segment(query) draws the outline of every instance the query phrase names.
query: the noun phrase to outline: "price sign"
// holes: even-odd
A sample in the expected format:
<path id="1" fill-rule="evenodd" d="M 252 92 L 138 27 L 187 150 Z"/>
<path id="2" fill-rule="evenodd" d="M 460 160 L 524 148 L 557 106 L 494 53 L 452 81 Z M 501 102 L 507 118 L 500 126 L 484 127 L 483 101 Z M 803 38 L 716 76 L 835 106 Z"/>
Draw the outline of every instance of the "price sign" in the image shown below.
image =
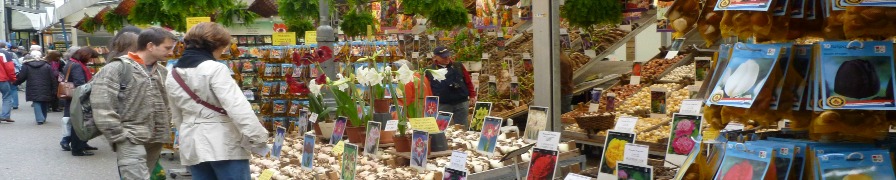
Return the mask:
<path id="1" fill-rule="evenodd" d="M 317 44 L 317 38 L 316 40 L 317 34 L 317 32 L 315 31 L 306 31 L 305 34 L 304 39 L 306 44 Z"/>
<path id="2" fill-rule="evenodd" d="M 468 155 L 464 152 L 460 151 L 453 151 L 450 157 L 450 162 L 447 168 L 459 170 L 465 170 L 467 158 Z"/>
<path id="3" fill-rule="evenodd" d="M 629 132 L 634 132 L 635 127 L 638 120 L 638 118 L 636 117 L 624 116 L 626 117 L 620 117 L 616 123 L 614 129 L 614 130 L 618 131 Z"/>
<path id="4" fill-rule="evenodd" d="M 311 115 L 309 117 L 309 121 L 313 122 L 311 123 L 316 123 L 317 119 L 319 115 L 316 113 L 311 113 Z"/>
<path id="5" fill-rule="evenodd" d="M 436 133 L 440 132 L 438 125 L 433 117 L 427 117 L 425 118 L 410 118 L 410 123 L 413 128 L 417 130 L 424 131 L 431 133 Z"/>
<path id="6" fill-rule="evenodd" d="M 194 26 L 200 23 L 205 22 L 211 22 L 211 21 L 210 17 L 188 17 L 186 18 L 187 30 L 188 30 L 192 28 Z"/>
<path id="7" fill-rule="evenodd" d="M 384 131 L 395 131 L 399 128 L 397 128 L 398 124 L 398 120 L 391 120 L 387 121 Z"/>
<path id="8" fill-rule="evenodd" d="M 679 113 L 687 115 L 700 115 L 700 112 L 702 108 L 703 101 L 696 99 L 686 99 L 688 100 L 683 100 L 681 106 Z"/>
<path id="9" fill-rule="evenodd" d="M 637 144 L 627 143 L 625 146 L 624 156 L 623 162 L 638 165 L 647 165 L 648 159 L 649 146 L 645 145 L 641 145 Z"/>
<path id="10" fill-rule="evenodd" d="M 636 85 L 640 84 L 640 82 L 641 76 L 631 76 L 630 81 L 630 85 Z"/>
<path id="11" fill-rule="evenodd" d="M 272 36 L 272 40 L 274 45 L 295 45 L 296 43 L 296 39 L 295 32 L 274 32 Z"/>

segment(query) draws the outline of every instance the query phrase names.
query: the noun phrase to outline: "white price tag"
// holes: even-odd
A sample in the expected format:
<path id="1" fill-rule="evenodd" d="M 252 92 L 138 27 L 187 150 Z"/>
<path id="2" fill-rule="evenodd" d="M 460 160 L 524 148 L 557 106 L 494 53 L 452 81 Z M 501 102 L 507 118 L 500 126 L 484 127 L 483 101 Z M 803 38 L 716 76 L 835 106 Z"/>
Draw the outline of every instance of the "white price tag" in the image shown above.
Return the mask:
<path id="1" fill-rule="evenodd" d="M 590 180 L 593 178 L 586 176 L 582 175 L 573 173 L 569 173 L 564 179 L 565 180 Z"/>
<path id="2" fill-rule="evenodd" d="M 614 130 L 618 131 L 627 132 L 634 132 L 635 127 L 638 121 L 638 117 L 625 116 L 619 118 L 615 125 Z"/>
<path id="3" fill-rule="evenodd" d="M 394 131 L 398 130 L 398 120 L 390 120 L 386 123 L 384 131 Z"/>
<path id="4" fill-rule="evenodd" d="M 631 76 L 630 81 L 630 85 L 636 85 L 640 84 L 640 81 L 641 77 L 639 76 Z"/>
<path id="5" fill-rule="evenodd" d="M 468 156 L 465 152 L 459 151 L 453 151 L 450 157 L 450 161 L 447 167 L 446 168 L 458 170 L 466 170 L 466 166 L 467 156 Z"/>
<path id="6" fill-rule="evenodd" d="M 558 150 L 558 146 L 560 139 L 560 132 L 544 131 L 539 131 L 538 136 L 535 148 L 556 151 Z"/>
<path id="7" fill-rule="evenodd" d="M 561 35 L 569 34 L 567 29 L 565 28 L 561 28 L 559 31 Z"/>
<path id="8" fill-rule="evenodd" d="M 311 123 L 316 123 L 317 119 L 319 115 L 316 113 L 312 113 L 309 117 L 309 121 L 313 122 Z"/>
<path id="9" fill-rule="evenodd" d="M 783 120 L 778 121 L 778 128 L 779 130 L 786 129 L 790 129 L 791 127 L 791 120 L 785 119 L 781 119 Z"/>
<path id="10" fill-rule="evenodd" d="M 433 58 L 433 53 L 427 53 L 427 58 Z"/>
<path id="11" fill-rule="evenodd" d="M 412 58 L 419 58 L 419 52 L 412 52 Z"/>
<path id="12" fill-rule="evenodd" d="M 649 146 L 645 145 L 641 145 L 637 144 L 627 143 L 625 146 L 624 156 L 623 162 L 626 163 L 637 165 L 647 165 L 648 159 Z"/>
<path id="13" fill-rule="evenodd" d="M 668 51 L 665 57 L 663 58 L 666 59 L 673 59 L 678 55 L 679 51 Z"/>
<path id="14" fill-rule="evenodd" d="M 498 31 L 497 34 L 498 37 L 503 37 L 504 35 L 503 31 Z"/>
<path id="15" fill-rule="evenodd" d="M 433 35 L 428 35 L 429 40 L 436 40 L 435 36 Z"/>
<path id="16" fill-rule="evenodd" d="M 490 54 L 486 53 L 482 53 L 482 59 L 489 59 L 490 58 Z"/>
<path id="17" fill-rule="evenodd" d="M 420 36 L 419 35 L 415 35 L 414 38 L 414 40 L 420 40 Z"/>
<path id="18" fill-rule="evenodd" d="M 722 130 L 725 131 L 729 131 L 742 130 L 746 127 L 743 124 L 731 122 Z"/>
<path id="19" fill-rule="evenodd" d="M 681 106 L 679 113 L 687 115 L 700 115 L 700 112 L 702 108 L 703 101 L 696 99 L 687 99 L 682 101 Z"/>
<path id="20" fill-rule="evenodd" d="M 522 55 L 523 59 L 532 59 L 531 54 L 529 53 L 523 53 Z"/>
<path id="21" fill-rule="evenodd" d="M 595 58 L 597 55 L 595 50 L 586 50 L 585 49 L 584 54 L 587 56 L 591 58 Z"/>

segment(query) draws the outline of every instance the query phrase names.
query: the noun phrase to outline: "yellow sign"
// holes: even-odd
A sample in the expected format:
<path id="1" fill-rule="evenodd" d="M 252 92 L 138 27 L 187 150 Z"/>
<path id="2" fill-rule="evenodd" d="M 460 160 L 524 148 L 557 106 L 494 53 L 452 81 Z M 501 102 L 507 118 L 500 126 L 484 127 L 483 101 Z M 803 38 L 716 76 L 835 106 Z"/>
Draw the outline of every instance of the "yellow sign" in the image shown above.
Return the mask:
<path id="1" fill-rule="evenodd" d="M 410 122 L 413 129 L 418 130 L 425 131 L 431 133 L 436 133 L 440 132 L 438 125 L 436 122 L 435 118 L 431 117 L 427 117 L 425 118 L 409 118 Z"/>
<path id="2" fill-rule="evenodd" d="M 259 175 L 257 179 L 260 180 L 271 180 L 273 175 L 274 175 L 274 171 L 270 169 L 266 169 L 262 172 L 263 173 Z"/>
<path id="3" fill-rule="evenodd" d="M 341 140 L 333 147 L 332 151 L 336 154 L 342 154 L 344 150 L 344 148 L 345 142 Z"/>
<path id="4" fill-rule="evenodd" d="M 317 40 L 316 39 L 317 35 L 316 31 L 306 31 L 304 36 L 305 44 L 317 44 Z"/>
<path id="5" fill-rule="evenodd" d="M 272 37 L 273 45 L 296 45 L 296 39 L 295 32 L 274 32 Z"/>
<path id="6" fill-rule="evenodd" d="M 205 22 L 211 22 L 211 21 L 210 17 L 187 17 L 186 20 L 187 30 L 191 29 L 194 26 L 200 23 Z"/>

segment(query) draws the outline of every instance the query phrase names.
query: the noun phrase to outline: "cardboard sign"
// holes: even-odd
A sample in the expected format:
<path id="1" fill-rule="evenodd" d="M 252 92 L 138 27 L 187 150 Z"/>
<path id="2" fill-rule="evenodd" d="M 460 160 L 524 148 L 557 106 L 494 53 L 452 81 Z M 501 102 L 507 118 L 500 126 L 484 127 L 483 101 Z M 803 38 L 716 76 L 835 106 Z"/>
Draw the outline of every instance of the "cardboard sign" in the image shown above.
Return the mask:
<path id="1" fill-rule="evenodd" d="M 626 116 L 624 117 L 620 117 L 616 123 L 614 129 L 614 130 L 618 131 L 627 132 L 634 132 L 636 124 L 637 124 L 639 118 L 635 117 Z"/>
<path id="2" fill-rule="evenodd" d="M 433 117 L 428 117 L 424 118 L 410 118 L 409 121 L 414 130 L 418 130 L 425 131 L 431 133 L 437 133 L 441 132 L 438 127 L 438 125 Z"/>
<path id="3" fill-rule="evenodd" d="M 636 85 L 640 84 L 640 81 L 641 77 L 639 76 L 631 76 L 630 79 L 630 85 Z"/>
<path id="4" fill-rule="evenodd" d="M 453 151 L 450 157 L 450 160 L 448 165 L 446 168 L 462 170 L 466 169 L 467 154 L 465 152 L 461 151 Z"/>
<path id="5" fill-rule="evenodd" d="M 559 142 L 560 140 L 560 132 L 544 131 L 540 131 L 538 137 L 536 145 L 536 148 L 548 150 L 557 151 Z"/>
<path id="6" fill-rule="evenodd" d="M 649 146 L 629 143 L 625 145 L 624 158 L 622 162 L 638 165 L 647 165 L 648 159 Z"/>
<path id="7" fill-rule="evenodd" d="M 296 45 L 296 37 L 295 32 L 274 32 L 272 36 L 273 45 Z"/>
<path id="8" fill-rule="evenodd" d="M 315 31 L 306 31 L 305 34 L 304 38 L 305 44 L 317 44 L 317 32 Z M 275 45 L 278 43 L 274 43 Z"/>
<path id="9" fill-rule="evenodd" d="M 703 102 L 702 100 L 694 99 L 687 99 L 682 101 L 681 106 L 679 113 L 681 114 L 690 115 L 701 115 L 700 112 L 702 108 Z"/>
<path id="10" fill-rule="evenodd" d="M 391 120 L 387 121 L 384 131 L 396 131 L 398 128 L 398 120 Z"/>
<path id="11" fill-rule="evenodd" d="M 188 31 L 194 26 L 200 23 L 205 22 L 211 22 L 211 18 L 209 17 L 187 17 L 186 19 L 187 29 Z"/>

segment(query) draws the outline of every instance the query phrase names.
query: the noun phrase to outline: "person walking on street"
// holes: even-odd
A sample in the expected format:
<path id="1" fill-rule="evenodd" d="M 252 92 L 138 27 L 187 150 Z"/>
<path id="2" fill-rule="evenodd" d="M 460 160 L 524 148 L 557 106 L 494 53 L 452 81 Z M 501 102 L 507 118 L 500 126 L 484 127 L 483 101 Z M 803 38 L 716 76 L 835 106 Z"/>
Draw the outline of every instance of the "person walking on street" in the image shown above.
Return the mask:
<path id="1" fill-rule="evenodd" d="M 49 109 L 49 103 L 54 99 L 55 93 L 53 90 L 54 85 L 53 70 L 51 65 L 41 57 L 39 57 L 40 53 L 30 53 L 32 54 L 25 56 L 23 69 L 21 71 L 18 75 L 14 85 L 19 85 L 27 81 L 26 88 L 26 101 L 31 101 L 34 109 L 35 120 L 38 125 L 43 125 L 46 120 L 47 112 Z"/>
<path id="2" fill-rule="evenodd" d="M 2 59 L 2 63 L 0 63 L 0 94 L 2 94 L 2 108 L 0 108 L 0 121 L 5 122 L 16 122 L 10 118 L 10 114 L 13 106 L 13 91 L 17 91 L 13 87 L 12 82 L 16 81 L 15 69 L 13 59 L 15 55 L 5 49 L 0 49 L 0 53 L 3 57 Z M 7 47 L 6 42 L 0 42 L 0 47 Z"/>
<path id="3" fill-rule="evenodd" d="M 230 33 L 222 26 L 215 23 L 206 22 L 198 24 L 189 30 L 184 39 L 186 49 L 166 80 L 172 120 L 179 131 L 180 153 L 181 164 L 189 166 L 193 179 L 251 179 L 249 165 L 250 151 L 267 148 L 268 132 L 259 121 L 236 82 L 230 75 L 230 70 L 226 65 L 216 61 L 230 44 Z"/>
<path id="4" fill-rule="evenodd" d="M 136 52 L 131 52 L 124 56 L 117 57 L 103 67 L 92 83 L 93 88 L 90 99 L 97 127 L 111 144 L 117 154 L 118 169 L 122 179 L 149 179 L 152 169 L 159 159 L 163 144 L 173 142 L 171 136 L 171 116 L 169 112 L 164 83 L 168 72 L 159 62 L 165 60 L 167 55 L 171 54 L 177 38 L 172 33 L 160 28 L 149 28 L 140 33 L 137 41 L 138 47 Z M 121 75 L 121 68 L 133 68 L 132 72 L 127 75 Z M 131 78 L 127 87 L 121 87 L 122 78 Z"/>
<path id="5" fill-rule="evenodd" d="M 63 82 L 71 82 L 76 87 L 83 85 L 90 81 L 92 78 L 92 73 L 86 64 L 99 57 L 99 54 L 91 48 L 81 48 L 74 52 L 69 61 L 64 68 L 63 77 Z M 97 150 L 97 148 L 89 146 L 86 141 L 81 140 L 74 131 L 73 127 L 69 126 L 68 128 L 69 136 L 63 137 L 63 150 L 69 149 L 73 156 L 90 156 L 94 154 L 92 152 L 88 152 L 85 150 Z M 70 104 L 66 103 L 63 116 L 63 123 L 68 122 L 71 114 Z M 71 142 L 68 144 L 64 144 L 64 142 Z"/>
<path id="6" fill-rule="evenodd" d="M 60 106 L 63 110 L 62 126 L 63 132 L 63 136 L 59 144 L 62 146 L 63 151 L 71 151 L 71 136 L 72 132 L 71 129 L 73 129 L 69 120 L 70 114 L 66 111 L 69 106 L 69 101 L 64 99 L 59 99 Z M 67 82 L 69 77 L 66 77 L 64 70 L 72 64 L 74 60 L 73 61 L 71 57 L 81 48 L 77 46 L 73 46 L 68 49 L 61 59 L 62 67 L 58 78 L 58 82 Z"/>
<path id="7" fill-rule="evenodd" d="M 61 77 L 60 75 L 65 64 L 61 59 L 63 55 L 59 51 L 51 50 L 47 52 L 47 57 L 46 55 L 45 60 L 49 63 L 52 71 L 52 75 L 53 83 L 51 83 L 53 86 L 51 92 L 57 92 L 58 86 L 58 82 L 61 82 Z M 62 110 L 60 107 L 60 99 L 54 96 L 52 101 L 49 104 L 50 110 L 54 112 L 61 112 Z"/>
<path id="8" fill-rule="evenodd" d="M 447 72 L 445 76 L 446 79 L 441 81 L 435 80 L 431 74 L 426 75 L 431 88 L 432 94 L 439 97 L 439 111 L 452 112 L 454 115 L 452 120 L 453 124 L 458 124 L 463 125 L 465 129 L 469 127 L 469 119 L 466 118 L 469 114 L 469 106 L 470 102 L 476 102 L 476 92 L 469 73 L 460 63 L 455 62 L 452 56 L 453 54 L 447 47 L 438 47 L 433 50 L 433 57 L 434 63 L 430 68 L 435 69 L 447 68 Z"/>

